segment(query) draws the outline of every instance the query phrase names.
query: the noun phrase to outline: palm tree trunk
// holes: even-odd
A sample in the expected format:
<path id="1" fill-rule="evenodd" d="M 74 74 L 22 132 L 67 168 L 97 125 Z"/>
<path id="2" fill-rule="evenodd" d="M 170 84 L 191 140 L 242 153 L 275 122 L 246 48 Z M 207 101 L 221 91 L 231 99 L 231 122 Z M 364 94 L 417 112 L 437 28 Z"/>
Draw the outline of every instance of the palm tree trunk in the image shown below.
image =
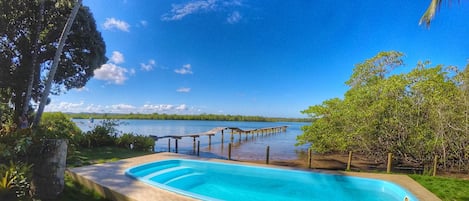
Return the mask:
<path id="1" fill-rule="evenodd" d="M 73 22 L 75 18 L 82 3 L 82 0 L 77 0 L 77 1 L 66 23 L 63 31 L 60 37 L 58 47 L 56 51 L 52 65 L 48 75 L 48 78 L 45 84 L 45 88 L 42 94 L 39 106 L 33 123 L 33 127 L 35 127 L 39 125 L 48 97 L 55 74 L 57 69 L 60 57 L 68 35 L 73 24 Z"/>
<path id="2" fill-rule="evenodd" d="M 62 139 L 45 139 L 39 144 L 35 153 L 39 155 L 33 159 L 34 166 L 31 187 L 31 192 L 35 198 L 39 198 L 41 200 L 56 200 L 62 192 L 64 188 L 64 176 L 66 163 L 67 147 L 67 141 Z M 82 4 L 82 0 L 77 0 L 61 34 L 58 47 L 56 51 L 52 65 L 47 79 L 38 110 L 33 123 L 33 129 L 37 128 L 40 122 L 41 117 L 50 92 L 51 87 L 64 45 L 78 11 Z"/>

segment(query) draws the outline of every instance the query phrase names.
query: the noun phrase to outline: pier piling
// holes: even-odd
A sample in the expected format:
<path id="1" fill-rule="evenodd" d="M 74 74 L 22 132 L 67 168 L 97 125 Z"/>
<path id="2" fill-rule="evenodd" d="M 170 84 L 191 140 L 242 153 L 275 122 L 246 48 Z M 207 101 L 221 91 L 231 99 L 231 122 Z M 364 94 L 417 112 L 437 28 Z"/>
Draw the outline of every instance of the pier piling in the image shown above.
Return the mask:
<path id="1" fill-rule="evenodd" d="M 171 152 L 170 148 L 171 146 L 171 140 L 172 139 L 168 138 L 168 152 Z"/>
<path id="2" fill-rule="evenodd" d="M 231 160 L 231 155 L 232 145 L 230 142 L 228 145 L 228 160 Z"/>
<path id="3" fill-rule="evenodd" d="M 197 141 L 197 156 L 200 156 L 200 141 Z"/>

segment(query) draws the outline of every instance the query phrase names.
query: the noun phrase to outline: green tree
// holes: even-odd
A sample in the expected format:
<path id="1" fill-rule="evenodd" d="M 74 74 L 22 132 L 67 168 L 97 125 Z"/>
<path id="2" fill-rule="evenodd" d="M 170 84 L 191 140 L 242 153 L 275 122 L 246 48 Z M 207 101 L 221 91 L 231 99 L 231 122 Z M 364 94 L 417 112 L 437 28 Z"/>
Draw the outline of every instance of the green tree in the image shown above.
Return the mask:
<path id="1" fill-rule="evenodd" d="M 31 100 L 37 103 L 44 91 L 45 80 L 40 77 L 51 70 L 52 63 L 63 27 L 71 11 L 74 1 L 67 0 L 53 1 L 48 0 L 42 1 L 33 0 L 17 1 L 0 0 L 0 84 L 2 99 L 6 99 L 13 104 L 16 118 L 25 113 L 24 106 L 30 103 L 27 96 L 29 82 L 31 85 Z M 56 74 L 53 81 L 53 87 L 51 93 L 58 94 L 68 89 L 83 87 L 93 75 L 93 71 L 106 61 L 105 52 L 105 45 L 100 33 L 96 29 L 94 18 L 87 7 L 81 7 L 73 24 L 71 33 L 65 43 Z M 41 48 L 34 50 L 36 46 Z"/>
<path id="2" fill-rule="evenodd" d="M 393 74 L 391 70 L 403 63 L 401 59 L 402 53 L 390 51 L 380 53 L 374 57 L 356 65 L 354 72 L 347 83 L 351 87 L 345 94 L 343 100 L 337 98 L 324 101 L 321 105 L 312 106 L 303 112 L 313 119 L 313 124 L 303 127 L 304 133 L 297 138 L 299 144 L 310 143 L 314 151 L 321 152 L 339 152 L 351 150 L 361 152 L 371 159 L 384 162 L 386 153 L 393 152 L 397 161 L 420 166 L 430 163 L 436 154 L 444 168 L 464 170 L 469 169 L 469 150 L 467 146 L 469 142 L 468 128 L 469 94 L 468 89 L 469 69 L 459 72 L 453 68 L 444 68 L 440 65 L 431 68 L 429 62 L 421 62 L 408 73 Z"/>

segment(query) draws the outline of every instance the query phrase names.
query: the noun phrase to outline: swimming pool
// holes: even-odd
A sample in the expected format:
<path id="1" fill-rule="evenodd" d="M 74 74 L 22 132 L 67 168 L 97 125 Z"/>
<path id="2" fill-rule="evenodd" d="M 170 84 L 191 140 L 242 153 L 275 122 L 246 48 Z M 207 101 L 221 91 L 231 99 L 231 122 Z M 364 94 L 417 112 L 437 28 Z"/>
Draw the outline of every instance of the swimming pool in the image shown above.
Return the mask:
<path id="1" fill-rule="evenodd" d="M 205 200 L 318 200 L 349 200 L 372 201 L 414 201 L 419 200 L 407 190 L 393 183 L 381 180 L 331 174 L 253 166 L 226 163 L 181 159 L 173 159 L 154 162 L 133 167 L 126 170 L 126 174 L 148 184 L 198 199 Z"/>

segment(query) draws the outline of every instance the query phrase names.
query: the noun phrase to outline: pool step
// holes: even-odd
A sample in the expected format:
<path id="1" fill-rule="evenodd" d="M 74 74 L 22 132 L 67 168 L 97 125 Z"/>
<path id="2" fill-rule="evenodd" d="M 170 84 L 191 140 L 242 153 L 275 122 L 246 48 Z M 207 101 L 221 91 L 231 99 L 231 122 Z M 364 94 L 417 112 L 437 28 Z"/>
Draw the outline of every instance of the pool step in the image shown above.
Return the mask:
<path id="1" fill-rule="evenodd" d="M 174 178 L 179 177 L 184 175 L 193 173 L 195 171 L 191 168 L 182 166 L 177 166 L 175 167 L 169 168 L 155 172 L 144 177 L 141 178 L 143 179 L 147 179 L 155 182 L 162 183 L 163 183 Z"/>
<path id="2" fill-rule="evenodd" d="M 132 172 L 131 173 L 137 177 L 146 177 L 146 176 L 156 172 L 170 168 L 176 167 L 179 165 L 174 163 L 172 164 L 164 164 L 156 166 L 146 168 L 141 170 L 137 170 Z"/>
<path id="3" fill-rule="evenodd" d="M 174 182 L 181 181 L 181 180 L 186 179 L 190 177 L 200 177 L 205 174 L 202 173 L 194 172 L 192 173 L 186 174 L 176 177 L 173 178 L 163 183 L 164 184 L 169 185 Z"/>

